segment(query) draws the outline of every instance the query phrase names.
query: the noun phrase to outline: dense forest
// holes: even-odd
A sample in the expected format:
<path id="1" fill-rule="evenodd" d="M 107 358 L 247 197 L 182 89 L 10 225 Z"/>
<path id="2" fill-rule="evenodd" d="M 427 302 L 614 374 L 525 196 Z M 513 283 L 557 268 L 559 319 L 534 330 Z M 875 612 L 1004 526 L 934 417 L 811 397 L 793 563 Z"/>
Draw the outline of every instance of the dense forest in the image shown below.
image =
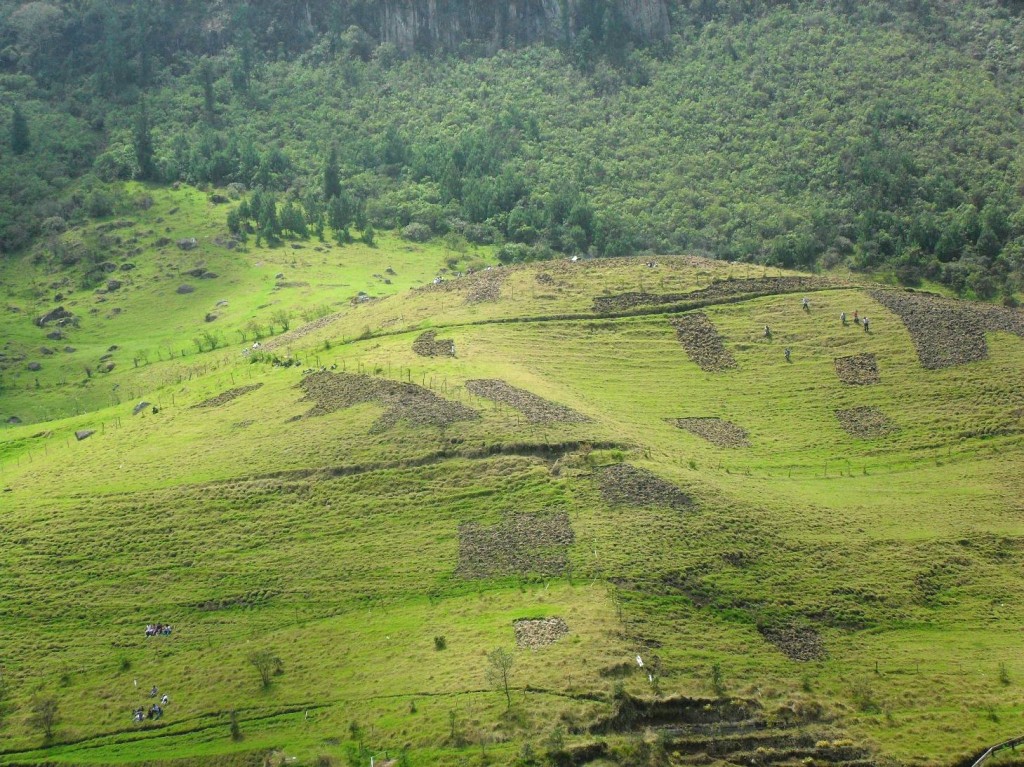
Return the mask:
<path id="1" fill-rule="evenodd" d="M 411 238 L 446 236 L 500 245 L 504 261 L 547 258 L 557 253 L 699 252 L 719 258 L 812 268 L 841 266 L 890 274 L 905 284 L 938 281 L 962 294 L 1013 302 L 1024 272 L 1024 187 L 1020 147 L 1024 97 L 1022 2 L 730 0 L 524 0 L 499 5 L 470 0 L 440 2 L 115 0 L 2 1 L 0 13 L 0 253 L 14 252 L 90 216 L 108 215 L 118 207 L 119 181 L 130 179 L 228 188 L 245 203 L 226 222 L 237 234 L 266 238 L 349 235 L 349 230 L 401 229 Z"/>

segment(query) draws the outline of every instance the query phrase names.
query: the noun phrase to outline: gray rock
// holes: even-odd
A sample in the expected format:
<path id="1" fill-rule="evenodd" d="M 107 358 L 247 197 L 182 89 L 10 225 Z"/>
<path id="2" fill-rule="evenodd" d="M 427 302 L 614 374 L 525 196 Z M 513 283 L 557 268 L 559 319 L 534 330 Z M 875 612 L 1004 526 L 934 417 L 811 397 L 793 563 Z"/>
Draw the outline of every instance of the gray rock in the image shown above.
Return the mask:
<path id="1" fill-rule="evenodd" d="M 218 319 L 218 315 L 214 313 L 207 313 L 205 317 L 205 322 L 210 323 L 215 321 Z"/>
<path id="2" fill-rule="evenodd" d="M 188 251 L 194 250 L 198 245 L 196 238 L 184 238 L 177 241 L 177 245 L 181 250 Z"/>
<path id="3" fill-rule="evenodd" d="M 79 430 L 75 432 L 76 440 L 81 441 L 86 439 L 95 434 L 95 430 Z"/>
<path id="4" fill-rule="evenodd" d="M 40 371 L 42 367 L 39 362 L 32 361 L 32 362 L 27 363 L 27 368 L 29 371 L 36 372 Z"/>
<path id="5" fill-rule="evenodd" d="M 202 277 L 206 271 L 206 268 L 199 267 L 186 271 L 185 274 L 198 278 Z"/>
<path id="6" fill-rule="evenodd" d="M 55 341 L 63 340 L 64 335 L 61 331 L 57 330 L 58 331 L 53 331 L 47 334 L 46 338 L 50 340 Z"/>
<path id="7" fill-rule="evenodd" d="M 200 279 L 216 279 L 220 276 L 216 273 L 207 271 L 200 275 Z"/>
<path id="8" fill-rule="evenodd" d="M 39 352 L 45 356 L 51 356 L 55 354 L 54 350 L 48 347 L 41 347 Z"/>
<path id="9" fill-rule="evenodd" d="M 122 283 L 118 280 L 112 280 L 108 280 L 106 287 L 109 293 L 118 290 L 122 287 Z"/>
<path id="10" fill-rule="evenodd" d="M 149 407 L 151 403 L 146 401 L 142 401 L 134 407 L 132 411 L 133 415 L 137 415 L 144 410 Z"/>
<path id="11" fill-rule="evenodd" d="M 48 324 L 53 323 L 63 324 L 73 318 L 73 314 L 66 310 L 62 305 L 35 320 L 38 327 L 44 327 Z"/>
<path id="12" fill-rule="evenodd" d="M 120 266 L 121 271 L 127 272 L 133 270 L 136 268 L 135 264 L 128 262 L 125 263 Z"/>
<path id="13" fill-rule="evenodd" d="M 70 346 L 65 346 L 63 351 L 66 353 L 74 353 L 78 350 L 74 347 Z"/>
<path id="14" fill-rule="evenodd" d="M 99 366 L 98 370 L 103 373 L 110 373 L 116 366 L 114 362 L 108 361 Z"/>
<path id="15" fill-rule="evenodd" d="M 189 294 L 194 292 L 195 290 L 194 286 L 185 284 L 178 287 L 176 291 L 179 295 L 184 295 Z"/>
<path id="16" fill-rule="evenodd" d="M 22 423 L 21 419 L 16 416 L 10 416 L 6 421 L 7 424 L 12 425 L 17 425 Z"/>

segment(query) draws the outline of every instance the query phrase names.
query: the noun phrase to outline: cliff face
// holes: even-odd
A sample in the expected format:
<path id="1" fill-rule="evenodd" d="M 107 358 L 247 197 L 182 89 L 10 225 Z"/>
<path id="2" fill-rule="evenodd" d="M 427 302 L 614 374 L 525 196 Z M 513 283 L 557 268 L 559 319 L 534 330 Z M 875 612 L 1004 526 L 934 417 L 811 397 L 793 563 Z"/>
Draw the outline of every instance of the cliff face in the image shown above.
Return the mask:
<path id="1" fill-rule="evenodd" d="M 510 42 L 525 44 L 541 40 L 558 42 L 570 39 L 595 18 L 595 0 L 508 0 L 504 2 L 489 0 L 385 0 L 378 8 L 378 33 L 381 40 L 393 43 L 403 50 L 453 49 L 466 40 L 483 42 L 496 49 Z M 668 0 L 609 0 L 601 12 L 614 15 L 630 38 L 642 44 L 665 38 L 670 30 Z"/>

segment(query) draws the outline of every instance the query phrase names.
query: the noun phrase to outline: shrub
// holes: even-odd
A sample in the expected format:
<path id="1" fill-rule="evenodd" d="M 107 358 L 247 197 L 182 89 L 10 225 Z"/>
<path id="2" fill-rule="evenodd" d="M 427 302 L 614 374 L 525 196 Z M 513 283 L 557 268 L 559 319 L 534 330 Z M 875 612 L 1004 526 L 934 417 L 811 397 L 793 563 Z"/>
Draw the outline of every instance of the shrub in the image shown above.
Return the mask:
<path id="1" fill-rule="evenodd" d="M 440 635 L 434 637 L 434 642 L 435 650 L 440 651 L 446 649 L 447 645 L 445 636 Z"/>
<path id="2" fill-rule="evenodd" d="M 414 222 L 404 227 L 401 231 L 401 236 L 407 240 L 420 243 L 428 241 L 433 235 L 431 228 L 425 224 Z"/>

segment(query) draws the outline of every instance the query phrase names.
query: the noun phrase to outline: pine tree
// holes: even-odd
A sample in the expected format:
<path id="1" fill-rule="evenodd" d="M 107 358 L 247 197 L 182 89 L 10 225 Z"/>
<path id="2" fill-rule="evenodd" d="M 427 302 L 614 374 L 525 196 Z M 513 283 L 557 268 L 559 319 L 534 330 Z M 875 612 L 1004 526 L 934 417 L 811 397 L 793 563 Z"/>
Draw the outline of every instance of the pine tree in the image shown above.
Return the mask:
<path id="1" fill-rule="evenodd" d="M 151 128 L 145 103 L 142 101 L 135 121 L 134 140 L 134 145 L 138 168 L 138 178 L 145 180 L 154 180 L 156 176 L 156 169 L 154 161 L 154 151 L 151 132 Z"/>
<path id="2" fill-rule="evenodd" d="M 10 128 L 10 138 L 11 148 L 14 154 L 19 155 L 23 154 L 29 150 L 31 146 L 31 142 L 27 120 L 18 106 L 15 106 L 12 116 Z"/>
<path id="3" fill-rule="evenodd" d="M 342 192 L 338 163 L 337 152 L 335 148 L 332 148 L 327 160 L 324 170 L 323 182 L 324 190 L 324 199 L 329 201 L 340 196 Z"/>

